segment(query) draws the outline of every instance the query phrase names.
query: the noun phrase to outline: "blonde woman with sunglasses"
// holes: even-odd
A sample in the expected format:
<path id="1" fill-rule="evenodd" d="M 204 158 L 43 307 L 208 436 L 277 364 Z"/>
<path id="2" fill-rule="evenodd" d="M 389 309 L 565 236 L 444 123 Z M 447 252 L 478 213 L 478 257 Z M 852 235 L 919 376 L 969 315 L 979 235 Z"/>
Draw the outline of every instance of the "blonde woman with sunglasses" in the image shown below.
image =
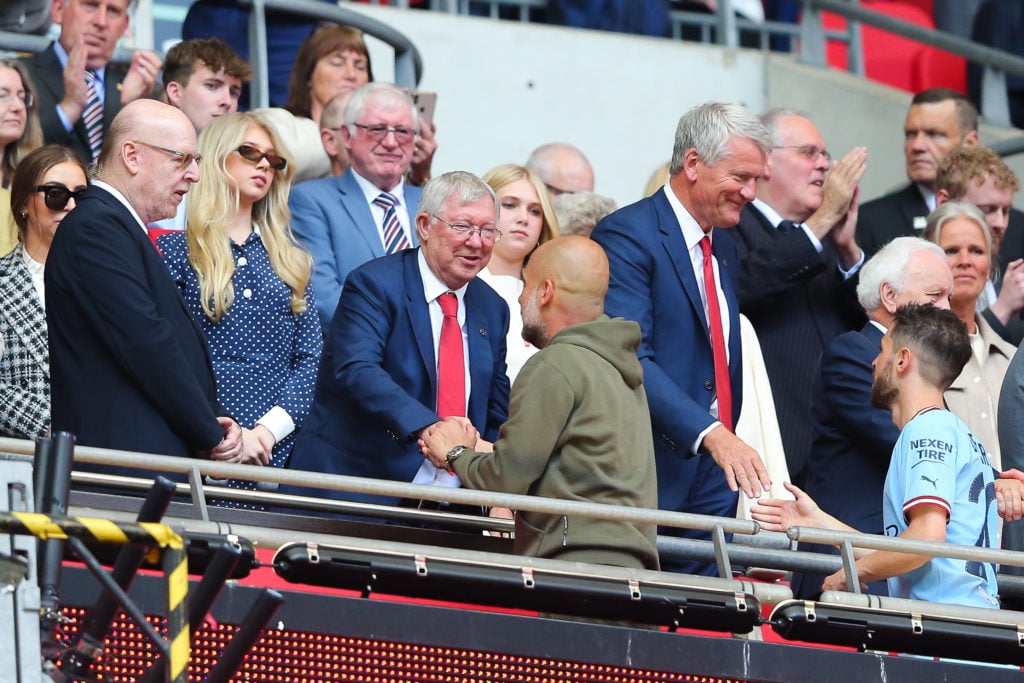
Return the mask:
<path id="1" fill-rule="evenodd" d="M 292 169 L 289 154 L 273 128 L 257 113 L 236 113 L 220 117 L 205 127 L 199 138 L 201 180 L 190 190 L 185 232 L 165 235 L 156 241 L 187 305 L 207 337 L 220 400 L 243 428 L 243 451 L 234 461 L 261 466 L 284 466 L 296 433 L 309 411 L 322 344 L 321 328 L 309 285 L 312 259 L 296 242 L 289 227 L 288 196 Z M 253 489 L 253 482 L 229 480 L 230 487 Z"/>

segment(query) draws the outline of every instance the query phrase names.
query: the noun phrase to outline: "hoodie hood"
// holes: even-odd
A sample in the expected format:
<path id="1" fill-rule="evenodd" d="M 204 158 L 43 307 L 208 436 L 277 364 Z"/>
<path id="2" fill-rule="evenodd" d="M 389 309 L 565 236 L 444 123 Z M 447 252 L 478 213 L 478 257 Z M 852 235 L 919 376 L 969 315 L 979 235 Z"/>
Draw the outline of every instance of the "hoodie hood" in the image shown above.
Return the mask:
<path id="1" fill-rule="evenodd" d="M 616 369 L 630 388 L 637 388 L 642 384 L 643 376 L 642 367 L 637 357 L 637 352 L 641 339 L 641 330 L 637 322 L 618 318 L 611 318 L 603 314 L 593 321 L 567 327 L 554 336 L 549 343 L 548 347 L 558 344 L 569 344 L 585 348 L 602 357 Z"/>

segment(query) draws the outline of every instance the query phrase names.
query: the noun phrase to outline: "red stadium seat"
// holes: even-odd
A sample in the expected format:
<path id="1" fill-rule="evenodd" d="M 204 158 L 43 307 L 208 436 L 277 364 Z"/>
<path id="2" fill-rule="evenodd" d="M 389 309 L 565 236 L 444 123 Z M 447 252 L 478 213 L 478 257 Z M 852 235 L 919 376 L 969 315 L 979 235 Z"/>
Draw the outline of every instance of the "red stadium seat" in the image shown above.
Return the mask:
<path id="1" fill-rule="evenodd" d="M 933 87 L 948 87 L 966 94 L 966 61 L 960 57 L 863 24 L 861 29 L 866 75 L 870 79 L 911 92 L 916 92 Z M 934 28 L 934 22 L 930 12 L 932 2 L 924 0 L 904 1 L 867 0 L 860 3 L 862 7 L 929 28 Z M 827 48 L 828 63 L 835 68 L 847 69 L 847 45 L 839 41 L 829 41 Z M 830 30 L 846 30 L 846 19 L 834 14 L 823 13 L 824 27 Z"/>

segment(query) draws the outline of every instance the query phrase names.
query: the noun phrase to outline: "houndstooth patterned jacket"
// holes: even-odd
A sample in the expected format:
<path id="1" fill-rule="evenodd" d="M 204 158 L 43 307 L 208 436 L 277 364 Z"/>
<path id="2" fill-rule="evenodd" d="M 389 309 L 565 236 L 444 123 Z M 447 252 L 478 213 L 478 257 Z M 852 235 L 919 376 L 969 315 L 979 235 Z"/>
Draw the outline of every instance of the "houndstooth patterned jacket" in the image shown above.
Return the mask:
<path id="1" fill-rule="evenodd" d="M 45 436 L 49 433 L 50 414 L 49 369 L 47 332 L 44 308 L 39 299 L 24 261 L 23 247 L 19 245 L 10 253 L 0 258 L 0 357 L 0 435 L 18 438 L 31 438 Z"/>

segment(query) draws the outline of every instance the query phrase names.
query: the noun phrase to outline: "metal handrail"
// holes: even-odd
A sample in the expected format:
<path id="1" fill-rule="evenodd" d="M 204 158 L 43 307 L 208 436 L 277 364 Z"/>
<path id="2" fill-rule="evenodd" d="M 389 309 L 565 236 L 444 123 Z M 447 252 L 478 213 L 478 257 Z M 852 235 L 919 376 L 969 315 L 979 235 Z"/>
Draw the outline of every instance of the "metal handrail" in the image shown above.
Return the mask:
<path id="1" fill-rule="evenodd" d="M 810 64 L 820 66 L 826 66 L 825 46 L 826 36 L 822 25 L 821 12 L 826 11 L 842 16 L 848 20 L 848 30 L 857 32 L 861 23 L 955 54 L 981 66 L 983 70 L 981 89 L 981 111 L 989 123 L 1011 126 L 1006 88 L 1006 74 L 1024 75 L 1024 59 L 1008 52 L 990 47 L 941 31 L 930 29 L 859 6 L 846 0 L 803 0 L 803 11 L 801 23 L 800 60 Z M 859 36 L 850 42 L 850 71 L 859 75 L 864 75 Z"/>
<path id="2" fill-rule="evenodd" d="M 515 495 L 464 489 L 440 488 L 399 482 L 216 462 L 169 456 L 153 455 L 81 446 L 76 446 L 75 461 L 190 474 L 193 481 L 208 476 L 218 479 L 242 479 L 394 497 L 422 499 L 472 505 L 499 506 L 550 514 L 581 516 L 638 523 L 707 530 L 717 534 L 728 533 L 744 535 L 758 534 L 761 528 L 754 522 L 737 519 L 546 498 L 537 496 Z M 853 547 L 880 548 L 917 554 L 950 556 L 1024 567 L 1024 553 L 885 537 L 875 535 L 800 528 L 792 530 L 790 535 L 804 541 L 832 544 L 848 544 Z M 31 456 L 34 446 L 31 441 L 0 438 L 0 451 Z M 723 550 L 716 543 L 715 552 Z M 661 537 L 659 545 L 667 538 Z"/>

